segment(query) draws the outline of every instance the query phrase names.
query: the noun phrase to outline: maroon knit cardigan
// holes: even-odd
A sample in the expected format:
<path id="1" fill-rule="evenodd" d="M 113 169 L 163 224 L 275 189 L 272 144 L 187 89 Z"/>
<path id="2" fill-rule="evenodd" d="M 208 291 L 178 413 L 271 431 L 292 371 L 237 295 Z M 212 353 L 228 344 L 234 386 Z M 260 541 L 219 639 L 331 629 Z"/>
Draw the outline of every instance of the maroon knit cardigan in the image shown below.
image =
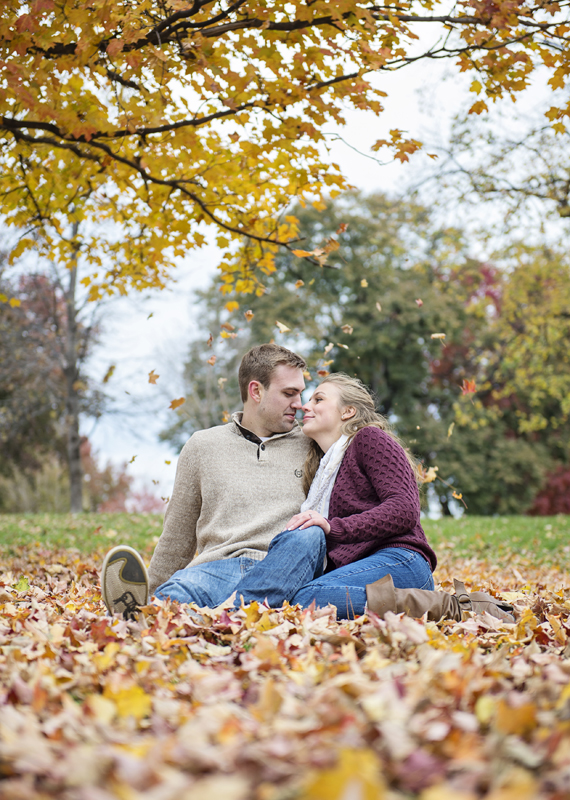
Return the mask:
<path id="1" fill-rule="evenodd" d="M 375 427 L 365 427 L 354 436 L 344 456 L 331 494 L 328 519 L 331 529 L 327 537 L 328 571 L 364 558 L 381 549 L 392 547 L 401 547 L 418 552 L 427 560 L 433 572 L 437 563 L 436 555 L 428 543 L 420 522 L 420 501 L 416 480 L 403 448 L 382 430 Z"/>

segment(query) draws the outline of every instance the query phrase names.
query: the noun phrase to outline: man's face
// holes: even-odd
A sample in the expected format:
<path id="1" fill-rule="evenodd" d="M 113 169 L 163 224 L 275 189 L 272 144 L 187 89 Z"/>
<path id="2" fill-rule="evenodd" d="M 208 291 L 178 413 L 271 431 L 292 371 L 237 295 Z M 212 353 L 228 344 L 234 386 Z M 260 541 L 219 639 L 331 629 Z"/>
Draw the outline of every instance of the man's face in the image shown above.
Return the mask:
<path id="1" fill-rule="evenodd" d="M 305 387 L 302 369 L 286 365 L 278 365 L 274 371 L 269 387 L 266 389 L 260 385 L 259 389 L 261 397 L 256 414 L 259 425 L 267 431 L 264 435 L 269 436 L 273 434 L 289 432 L 294 426 L 296 413 L 302 407 L 301 394 Z"/>

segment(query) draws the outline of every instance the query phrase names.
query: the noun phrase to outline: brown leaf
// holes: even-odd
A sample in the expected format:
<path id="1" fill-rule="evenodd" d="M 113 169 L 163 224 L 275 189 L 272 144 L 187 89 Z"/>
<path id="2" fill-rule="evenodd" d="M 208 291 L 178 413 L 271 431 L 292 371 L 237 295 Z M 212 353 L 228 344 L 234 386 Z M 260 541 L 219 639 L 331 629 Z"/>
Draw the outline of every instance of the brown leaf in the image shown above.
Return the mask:
<path id="1" fill-rule="evenodd" d="M 185 403 L 185 399 L 186 398 L 182 397 L 177 399 L 172 400 L 169 406 L 169 409 L 173 409 L 173 410 L 179 407 L 183 404 Z"/>

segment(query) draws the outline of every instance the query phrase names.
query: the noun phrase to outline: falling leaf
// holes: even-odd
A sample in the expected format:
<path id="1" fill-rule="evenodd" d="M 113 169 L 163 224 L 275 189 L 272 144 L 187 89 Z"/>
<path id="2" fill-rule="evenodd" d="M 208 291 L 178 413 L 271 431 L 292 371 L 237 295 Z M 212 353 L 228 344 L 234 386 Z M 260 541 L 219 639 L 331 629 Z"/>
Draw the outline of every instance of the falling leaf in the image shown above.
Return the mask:
<path id="1" fill-rule="evenodd" d="M 349 346 L 346 345 L 341 343 L 337 343 L 337 346 L 343 349 L 349 350 Z"/>
<path id="2" fill-rule="evenodd" d="M 227 322 L 223 322 L 220 327 L 225 330 L 230 332 L 235 330 L 235 326 L 234 326 Z"/>
<path id="3" fill-rule="evenodd" d="M 438 467 L 436 466 L 429 467 L 427 470 L 420 464 L 418 468 L 419 479 L 421 483 L 429 483 L 434 482 L 437 478 Z"/>
<path id="4" fill-rule="evenodd" d="M 185 397 L 183 397 L 176 399 L 172 400 L 169 406 L 169 409 L 173 409 L 173 410 L 185 403 Z"/>
<path id="5" fill-rule="evenodd" d="M 116 366 L 115 364 L 111 364 L 108 369 L 102 381 L 103 384 L 106 384 L 111 378 L 114 373 Z"/>
<path id="6" fill-rule="evenodd" d="M 333 348 L 334 346 L 335 345 L 331 342 L 327 344 L 324 349 L 324 353 L 325 357 Z"/>
<path id="7" fill-rule="evenodd" d="M 147 316 L 147 320 L 151 319 L 154 315 L 154 313 L 152 312 Z"/>
<path id="8" fill-rule="evenodd" d="M 160 376 L 153 371 L 155 370 L 152 370 L 148 375 L 148 382 L 151 384 L 156 384 L 157 381 Z"/>
<path id="9" fill-rule="evenodd" d="M 447 438 L 450 438 L 453 432 L 455 424 L 455 422 L 453 422 L 449 425 L 447 433 Z"/>
<path id="10" fill-rule="evenodd" d="M 347 223 L 341 223 L 338 228 L 336 232 L 337 236 L 338 235 L 345 233 L 347 229 L 349 224 Z"/>
<path id="11" fill-rule="evenodd" d="M 153 479 L 152 478 L 152 482 L 154 485 L 158 485 L 159 484 L 159 480 Z"/>
<path id="12" fill-rule="evenodd" d="M 161 496 L 161 500 L 165 503 L 168 503 L 170 499 L 170 496 L 164 497 L 165 496 Z"/>
<path id="13" fill-rule="evenodd" d="M 300 287 L 304 286 L 304 281 L 300 279 L 295 282 L 294 287 L 297 289 L 302 288 Z"/>
<path id="14" fill-rule="evenodd" d="M 248 322 L 252 320 L 254 316 L 254 312 L 250 309 L 244 312 L 244 316 Z"/>
<path id="15" fill-rule="evenodd" d="M 214 338 L 212 334 L 210 333 L 206 345 L 207 343 L 207 347 L 212 347 L 214 340 Z"/>
<path id="16" fill-rule="evenodd" d="M 464 379 L 461 387 L 462 391 L 462 395 L 465 395 L 477 392 L 476 384 L 476 380 L 468 380 Z"/>
<path id="17" fill-rule="evenodd" d="M 330 373 L 328 370 L 324 369 L 319 369 L 318 368 L 317 373 L 319 376 L 320 377 L 325 377 L 329 375 Z"/>
<path id="18" fill-rule="evenodd" d="M 128 462 L 129 464 L 134 462 L 137 457 L 137 455 L 133 455 L 129 462 Z"/>
<path id="19" fill-rule="evenodd" d="M 360 286 L 364 288 L 368 287 L 368 282 L 366 279 L 362 279 L 360 283 Z"/>
<path id="20" fill-rule="evenodd" d="M 303 375 L 306 380 L 312 380 L 312 378 L 311 374 L 308 370 L 304 370 L 303 373 Z"/>
<path id="21" fill-rule="evenodd" d="M 221 418 L 223 423 L 227 423 L 230 421 L 231 417 L 231 416 L 229 412 L 230 411 L 224 410 Z"/>
<path id="22" fill-rule="evenodd" d="M 171 460 L 166 460 L 164 462 L 166 465 L 170 465 L 171 464 Z"/>
<path id="23" fill-rule="evenodd" d="M 346 324 L 342 326 L 341 325 L 341 329 L 344 333 L 348 334 L 352 334 L 354 329 L 353 326 L 349 325 L 350 324 Z"/>
<path id="24" fill-rule="evenodd" d="M 375 306 L 380 313 L 382 310 L 382 308 L 380 302 L 376 302 Z"/>
<path id="25" fill-rule="evenodd" d="M 327 360 L 323 361 L 321 366 L 326 367 L 334 363 L 334 359 L 329 359 L 331 360 Z"/>
<path id="26" fill-rule="evenodd" d="M 233 339 L 237 338 L 237 333 L 234 332 L 230 333 L 224 330 L 220 331 L 221 338 L 226 339 Z"/>
<path id="27" fill-rule="evenodd" d="M 445 339 L 446 335 L 445 333 L 433 333 L 432 335 L 431 333 L 431 338 L 434 339 L 441 340 Z"/>
<path id="28" fill-rule="evenodd" d="M 278 321 L 276 321 L 276 325 L 281 333 L 291 332 L 291 329 L 284 324 Z"/>
<path id="29" fill-rule="evenodd" d="M 239 303 L 236 301 L 228 301 L 230 302 L 226 303 L 225 308 L 230 313 L 239 309 Z"/>
<path id="30" fill-rule="evenodd" d="M 417 306 L 421 308 L 423 305 L 423 300 L 419 298 L 415 300 L 415 302 L 417 305 Z"/>
<path id="31" fill-rule="evenodd" d="M 224 386 L 228 379 L 224 377 L 220 377 L 217 382 L 220 389 L 221 390 L 225 389 L 224 388 Z"/>
<path id="32" fill-rule="evenodd" d="M 217 358 L 216 355 L 212 355 L 208 360 L 207 358 L 207 363 L 211 365 L 212 367 L 216 362 Z"/>

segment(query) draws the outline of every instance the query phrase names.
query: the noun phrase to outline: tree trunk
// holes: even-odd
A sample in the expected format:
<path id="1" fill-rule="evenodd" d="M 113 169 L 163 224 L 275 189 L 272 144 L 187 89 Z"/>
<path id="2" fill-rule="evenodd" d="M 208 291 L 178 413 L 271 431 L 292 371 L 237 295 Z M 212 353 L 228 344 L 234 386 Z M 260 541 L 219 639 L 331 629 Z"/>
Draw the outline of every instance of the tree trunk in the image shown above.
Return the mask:
<path id="1" fill-rule="evenodd" d="M 77 278 L 77 257 L 78 253 L 76 248 L 72 266 L 70 270 L 68 290 L 66 294 L 66 320 L 67 324 L 66 339 L 66 364 L 65 369 L 67 397 L 66 402 L 67 451 L 70 487 L 70 510 L 73 514 L 83 511 L 82 493 L 83 483 L 83 477 L 80 454 L 79 415 L 79 379 L 78 356 L 76 296 Z M 78 235 L 78 223 L 74 223 L 72 231 L 73 239 Z"/>

